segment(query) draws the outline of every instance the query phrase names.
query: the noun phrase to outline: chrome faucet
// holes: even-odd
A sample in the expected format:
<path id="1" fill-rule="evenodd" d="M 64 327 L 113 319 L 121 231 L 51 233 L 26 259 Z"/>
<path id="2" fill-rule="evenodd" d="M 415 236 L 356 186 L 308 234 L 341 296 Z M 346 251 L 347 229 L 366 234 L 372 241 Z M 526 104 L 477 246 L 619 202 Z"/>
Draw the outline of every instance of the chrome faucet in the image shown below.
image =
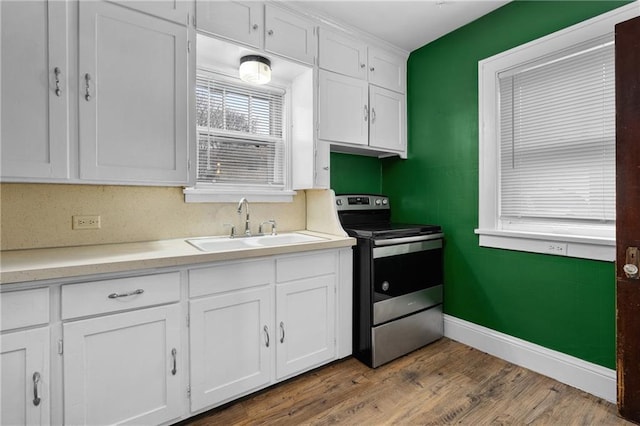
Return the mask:
<path id="1" fill-rule="evenodd" d="M 250 225 L 249 204 L 248 200 L 244 197 L 239 201 L 239 203 L 237 208 L 237 212 L 239 216 L 241 214 L 243 205 L 245 206 L 245 223 L 244 232 L 245 236 L 251 236 Z"/>

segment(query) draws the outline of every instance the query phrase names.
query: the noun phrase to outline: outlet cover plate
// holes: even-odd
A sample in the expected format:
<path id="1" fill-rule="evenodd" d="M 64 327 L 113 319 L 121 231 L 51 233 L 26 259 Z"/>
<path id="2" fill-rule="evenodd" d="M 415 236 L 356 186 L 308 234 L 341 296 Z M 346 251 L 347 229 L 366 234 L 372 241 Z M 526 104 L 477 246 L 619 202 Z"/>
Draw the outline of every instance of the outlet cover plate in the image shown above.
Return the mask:
<path id="1" fill-rule="evenodd" d="M 75 216 L 72 216 L 72 230 L 101 229 L 101 217 L 98 215 L 79 215 Z"/>

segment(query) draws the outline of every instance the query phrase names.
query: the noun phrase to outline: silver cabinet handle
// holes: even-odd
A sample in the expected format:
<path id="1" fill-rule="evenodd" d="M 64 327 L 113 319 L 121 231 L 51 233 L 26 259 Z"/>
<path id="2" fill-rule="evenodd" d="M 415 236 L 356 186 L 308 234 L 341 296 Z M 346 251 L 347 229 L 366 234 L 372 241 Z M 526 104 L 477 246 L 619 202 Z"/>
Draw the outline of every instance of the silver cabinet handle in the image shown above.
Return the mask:
<path id="1" fill-rule="evenodd" d="M 62 93 L 60 81 L 61 71 L 59 67 L 54 67 L 55 83 L 56 87 L 55 92 L 56 96 L 60 97 Z"/>
<path id="2" fill-rule="evenodd" d="M 263 329 L 265 336 L 265 345 L 268 349 L 270 342 L 269 331 L 267 326 L 266 324 L 263 328 Z"/>
<path id="3" fill-rule="evenodd" d="M 373 66 L 368 69 L 372 72 L 376 70 L 375 69 Z"/>
<path id="4" fill-rule="evenodd" d="M 136 289 L 136 290 L 125 293 L 113 293 L 108 295 L 108 298 L 113 299 L 135 295 L 143 294 L 145 290 L 141 289 Z"/>
<path id="5" fill-rule="evenodd" d="M 281 334 L 280 342 L 284 344 L 285 334 L 284 324 L 281 320 L 280 324 Z"/>
<path id="6" fill-rule="evenodd" d="M 361 63 L 360 66 L 361 68 L 365 68 L 366 65 L 363 63 Z"/>
<path id="7" fill-rule="evenodd" d="M 252 27 L 253 30 L 257 30 L 259 28 L 258 24 L 254 24 Z"/>
<path id="8" fill-rule="evenodd" d="M 174 347 L 171 352 L 171 353 L 173 360 L 173 367 L 171 371 L 171 374 L 175 376 L 177 372 L 177 351 Z"/>
<path id="9" fill-rule="evenodd" d="M 267 34 L 270 36 L 272 36 L 274 33 L 275 32 L 271 29 L 269 29 Z"/>
<path id="10" fill-rule="evenodd" d="M 368 121 L 368 108 L 366 104 L 364 106 L 364 120 L 365 122 Z"/>
<path id="11" fill-rule="evenodd" d="M 84 75 L 86 85 L 85 90 L 85 100 L 87 101 L 91 101 L 90 86 L 91 77 L 89 73 L 86 73 L 85 76 Z"/>
<path id="12" fill-rule="evenodd" d="M 376 117 L 375 109 L 373 107 L 371 110 L 371 122 L 372 124 L 375 123 Z"/>
<path id="13" fill-rule="evenodd" d="M 322 167 L 323 170 L 328 171 L 329 170 L 329 166 L 326 166 Z"/>
<path id="14" fill-rule="evenodd" d="M 40 382 L 41 377 L 39 372 L 34 372 L 32 379 L 33 380 L 34 396 L 33 402 L 34 406 L 38 406 L 40 404 L 41 400 L 39 396 L 38 389 L 38 385 Z"/>

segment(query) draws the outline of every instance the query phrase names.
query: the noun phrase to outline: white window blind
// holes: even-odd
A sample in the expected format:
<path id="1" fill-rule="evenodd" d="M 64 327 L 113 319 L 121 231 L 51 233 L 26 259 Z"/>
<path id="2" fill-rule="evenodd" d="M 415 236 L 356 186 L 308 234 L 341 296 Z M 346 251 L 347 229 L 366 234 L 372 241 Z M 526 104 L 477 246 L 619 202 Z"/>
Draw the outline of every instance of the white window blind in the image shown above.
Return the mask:
<path id="1" fill-rule="evenodd" d="M 196 81 L 196 108 L 198 139 L 198 151 L 197 182 L 218 185 L 249 185 L 256 187 L 282 188 L 285 184 L 285 146 L 283 136 L 283 113 L 284 93 L 262 87 L 238 84 L 203 73 L 198 75 Z"/>
<path id="2" fill-rule="evenodd" d="M 610 222 L 615 220 L 615 133 L 614 46 L 612 36 L 607 36 L 542 59 L 499 74 L 499 176 L 499 212 L 501 220 L 522 219 L 597 222 Z"/>

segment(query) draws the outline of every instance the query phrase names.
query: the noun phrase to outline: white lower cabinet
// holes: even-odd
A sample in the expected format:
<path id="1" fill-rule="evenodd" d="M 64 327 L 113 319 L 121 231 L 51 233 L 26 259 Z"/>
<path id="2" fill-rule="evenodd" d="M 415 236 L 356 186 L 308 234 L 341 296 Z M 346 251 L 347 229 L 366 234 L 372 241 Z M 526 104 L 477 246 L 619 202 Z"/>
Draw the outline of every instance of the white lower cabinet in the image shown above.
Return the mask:
<path id="1" fill-rule="evenodd" d="M 276 285 L 277 326 L 278 330 L 277 343 L 277 378 L 282 379 L 309 368 L 331 360 L 335 357 L 335 296 L 334 289 L 336 276 L 332 274 L 313 278 Z"/>
<path id="2" fill-rule="evenodd" d="M 261 287 L 227 293 L 191 301 L 190 308 L 191 411 L 196 411 L 221 402 L 268 384 L 271 379 L 272 346 L 275 342 L 273 337 L 271 324 L 272 302 L 270 287 Z"/>
<path id="3" fill-rule="evenodd" d="M 49 354 L 50 348 L 49 327 L 42 327 L 29 330 L 13 332 L 0 336 L 0 425 L 45 425 L 50 424 L 50 395 Z"/>
<path id="4" fill-rule="evenodd" d="M 159 424 L 180 417 L 182 412 L 181 378 L 183 374 L 181 363 L 180 315 L 181 309 L 178 304 L 164 306 L 70 322 L 63 324 L 64 348 L 64 424 L 82 425 L 111 424 Z"/>

